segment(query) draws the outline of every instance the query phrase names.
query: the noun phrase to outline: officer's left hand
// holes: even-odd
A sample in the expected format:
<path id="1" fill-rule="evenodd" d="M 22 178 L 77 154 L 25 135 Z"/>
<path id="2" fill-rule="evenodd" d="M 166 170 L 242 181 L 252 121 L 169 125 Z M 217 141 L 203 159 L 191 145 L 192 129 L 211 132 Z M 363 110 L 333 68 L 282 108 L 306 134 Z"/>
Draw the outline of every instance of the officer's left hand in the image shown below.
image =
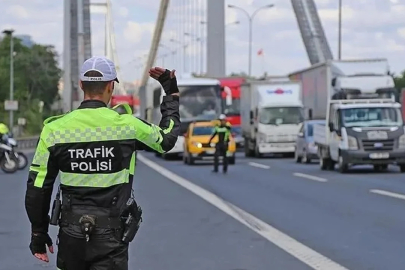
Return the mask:
<path id="1" fill-rule="evenodd" d="M 47 262 L 49 262 L 49 260 L 46 249 L 46 246 L 48 246 L 50 252 L 54 254 L 54 250 L 52 244 L 52 240 L 48 234 L 42 233 L 32 233 L 31 242 L 29 246 L 30 249 L 33 255 L 38 259 Z"/>

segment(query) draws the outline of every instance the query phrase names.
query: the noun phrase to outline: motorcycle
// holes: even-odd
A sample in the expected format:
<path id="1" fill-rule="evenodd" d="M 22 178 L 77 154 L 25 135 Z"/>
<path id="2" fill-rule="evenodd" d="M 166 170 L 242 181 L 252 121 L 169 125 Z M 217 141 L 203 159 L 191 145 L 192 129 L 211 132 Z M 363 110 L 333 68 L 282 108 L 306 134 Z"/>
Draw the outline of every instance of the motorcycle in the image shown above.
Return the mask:
<path id="1" fill-rule="evenodd" d="M 4 143 L 0 143 L 0 168 L 6 173 L 12 173 L 16 172 L 19 168 L 18 160 L 14 154 L 13 149 L 12 147 Z"/>
<path id="2" fill-rule="evenodd" d="M 25 154 L 24 153 L 15 151 L 15 147 L 16 149 L 18 145 L 16 140 L 10 137 L 8 137 L 7 140 L 7 145 L 11 147 L 14 155 L 18 161 L 18 170 L 22 170 L 25 169 L 28 163 L 28 160 Z"/>

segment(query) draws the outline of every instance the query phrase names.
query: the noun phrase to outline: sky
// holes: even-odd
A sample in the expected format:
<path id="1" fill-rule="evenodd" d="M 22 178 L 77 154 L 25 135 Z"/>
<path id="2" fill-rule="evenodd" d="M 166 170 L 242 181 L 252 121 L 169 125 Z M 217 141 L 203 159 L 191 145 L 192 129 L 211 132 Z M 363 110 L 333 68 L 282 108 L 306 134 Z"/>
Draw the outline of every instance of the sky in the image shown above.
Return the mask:
<path id="1" fill-rule="evenodd" d="M 392 72 L 399 73 L 405 69 L 405 0 L 343 0 L 342 39 L 342 59 L 367 58 L 387 58 Z M 310 65 L 300 34 L 290 0 L 225 0 L 226 4 L 236 5 L 251 13 L 258 8 L 268 4 L 274 4 L 273 8 L 260 11 L 253 21 L 253 75 L 260 75 L 266 72 L 270 75 L 284 75 L 303 68 L 309 67 Z M 139 77 L 141 60 L 149 51 L 160 2 L 156 0 L 141 1 L 127 0 L 112 0 L 112 5 L 117 49 L 122 78 L 126 81 L 132 81 Z M 12 28 L 16 30 L 15 34 L 30 34 L 36 43 L 54 45 L 59 53 L 63 54 L 63 0 L 0 0 L 2 11 L 0 18 L 0 29 Z M 237 10 L 226 8 L 226 44 L 226 70 L 228 74 L 248 70 L 248 23 L 246 15 Z M 203 17 L 200 12 L 190 13 L 187 18 L 176 11 L 190 3 L 185 0 L 172 0 L 162 39 L 162 44 L 174 50 L 176 45 L 169 39 L 179 37 L 180 30 L 177 25 L 182 21 L 193 22 L 195 26 L 188 29 L 197 31 L 197 35 L 204 35 L 200 21 Z M 315 0 L 326 35 L 334 57 L 337 58 L 338 38 L 338 0 Z M 92 13 L 92 55 L 104 55 L 104 14 Z M 200 43 L 194 42 L 188 49 L 188 61 L 194 61 L 192 65 L 188 62 L 189 67 L 199 70 L 200 46 L 193 46 Z M 176 57 L 167 57 L 164 63 L 167 68 L 181 69 L 183 63 Z M 163 46 L 159 51 L 159 56 L 165 53 Z M 258 50 L 263 50 L 263 55 L 257 56 Z M 240 24 L 231 24 L 238 20 Z"/>

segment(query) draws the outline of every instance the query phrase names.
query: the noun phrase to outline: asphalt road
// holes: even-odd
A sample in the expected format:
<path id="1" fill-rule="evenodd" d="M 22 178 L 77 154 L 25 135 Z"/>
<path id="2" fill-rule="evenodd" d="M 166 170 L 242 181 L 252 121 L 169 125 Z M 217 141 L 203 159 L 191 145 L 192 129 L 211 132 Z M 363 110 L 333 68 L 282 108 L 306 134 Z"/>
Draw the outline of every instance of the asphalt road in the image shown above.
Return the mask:
<path id="1" fill-rule="evenodd" d="M 228 174 L 213 174 L 211 165 L 184 165 L 181 160 L 166 161 L 144 152 L 142 161 L 138 161 L 135 188 L 137 197 L 144 210 L 144 221 L 137 237 L 131 245 L 130 269 L 205 270 L 242 270 L 349 269 L 361 270 L 380 269 L 404 269 L 405 218 L 403 211 L 405 204 L 405 177 L 395 166 L 383 173 L 374 173 L 371 168 L 363 167 L 346 174 L 320 170 L 316 164 L 297 164 L 291 159 L 276 158 L 248 159 L 239 154 L 235 165 L 230 166 Z M 0 172 L 0 253 L 0 270 L 55 269 L 55 255 L 49 264 L 38 263 L 32 256 L 28 248 L 29 240 L 29 226 L 24 207 L 25 186 L 27 170 L 10 175 Z M 57 230 L 52 226 L 51 235 L 55 240 Z"/>

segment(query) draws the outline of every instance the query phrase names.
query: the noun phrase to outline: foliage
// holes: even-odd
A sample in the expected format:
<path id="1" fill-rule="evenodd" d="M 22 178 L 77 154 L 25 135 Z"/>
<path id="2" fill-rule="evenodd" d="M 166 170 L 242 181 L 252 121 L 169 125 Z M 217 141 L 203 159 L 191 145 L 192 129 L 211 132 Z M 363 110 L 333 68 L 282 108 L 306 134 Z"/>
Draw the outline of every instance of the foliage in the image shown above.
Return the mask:
<path id="1" fill-rule="evenodd" d="M 43 45 L 36 44 L 30 48 L 23 46 L 18 38 L 14 38 L 14 99 L 19 101 L 19 111 L 15 113 L 15 122 L 19 117 L 23 117 L 27 119 L 27 124 L 26 131 L 29 133 L 34 133 L 40 130 L 43 119 L 51 115 L 51 106 L 58 97 L 58 85 L 61 75 L 61 71 L 58 66 L 58 54 L 53 46 Z M 0 43 L 0 122 L 8 123 L 8 112 L 4 112 L 4 100 L 9 99 L 10 81 L 10 38 L 6 36 Z M 39 110 L 39 102 L 43 100 L 44 104 L 42 114 Z"/>
<path id="2" fill-rule="evenodd" d="M 405 69 L 401 74 L 400 76 L 395 76 L 394 74 L 395 87 L 400 90 L 404 88 L 405 88 Z"/>

